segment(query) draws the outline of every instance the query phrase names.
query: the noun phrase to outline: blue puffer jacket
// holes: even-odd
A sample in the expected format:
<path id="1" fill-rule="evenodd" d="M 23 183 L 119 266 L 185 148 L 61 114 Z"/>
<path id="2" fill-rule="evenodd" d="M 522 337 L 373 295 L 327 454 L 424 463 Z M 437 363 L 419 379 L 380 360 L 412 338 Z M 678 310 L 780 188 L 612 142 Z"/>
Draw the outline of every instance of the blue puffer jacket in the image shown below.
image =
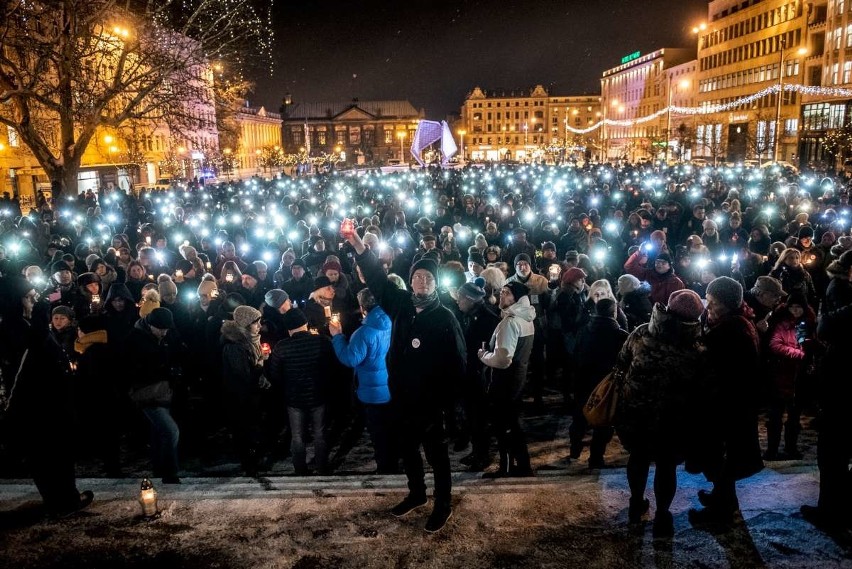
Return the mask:
<path id="1" fill-rule="evenodd" d="M 377 306 L 370 311 L 360 327 L 352 335 L 348 345 L 345 337 L 341 333 L 332 338 L 335 352 L 340 362 L 346 366 L 355 368 L 358 381 L 356 393 L 361 402 L 369 404 L 382 404 L 390 401 L 390 392 L 388 386 L 388 372 L 386 364 L 386 357 L 390 346 L 391 334 L 391 320 L 381 307 Z"/>

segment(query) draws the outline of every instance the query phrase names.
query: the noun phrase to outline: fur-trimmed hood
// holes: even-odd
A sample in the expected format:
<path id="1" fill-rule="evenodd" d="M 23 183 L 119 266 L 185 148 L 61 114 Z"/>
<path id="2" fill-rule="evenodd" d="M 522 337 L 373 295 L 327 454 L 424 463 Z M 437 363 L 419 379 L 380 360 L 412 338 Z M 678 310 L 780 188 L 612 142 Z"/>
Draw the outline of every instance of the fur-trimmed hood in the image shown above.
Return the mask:
<path id="1" fill-rule="evenodd" d="M 248 331 L 240 326 L 232 320 L 227 320 L 223 322 L 221 329 L 221 338 L 223 343 L 229 342 L 246 346 L 247 348 L 250 347 L 251 341 Z"/>

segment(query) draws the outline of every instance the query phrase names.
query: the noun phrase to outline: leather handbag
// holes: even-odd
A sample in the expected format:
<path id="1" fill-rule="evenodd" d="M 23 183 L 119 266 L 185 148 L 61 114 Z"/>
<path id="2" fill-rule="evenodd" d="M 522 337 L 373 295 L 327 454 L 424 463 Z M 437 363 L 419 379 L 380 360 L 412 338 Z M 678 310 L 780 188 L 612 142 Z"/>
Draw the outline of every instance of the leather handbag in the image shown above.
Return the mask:
<path id="1" fill-rule="evenodd" d="M 620 383 L 621 375 L 617 370 L 613 370 L 602 379 L 592 392 L 589 398 L 583 408 L 583 413 L 590 427 L 608 427 L 613 426 L 615 421 L 620 389 Z"/>

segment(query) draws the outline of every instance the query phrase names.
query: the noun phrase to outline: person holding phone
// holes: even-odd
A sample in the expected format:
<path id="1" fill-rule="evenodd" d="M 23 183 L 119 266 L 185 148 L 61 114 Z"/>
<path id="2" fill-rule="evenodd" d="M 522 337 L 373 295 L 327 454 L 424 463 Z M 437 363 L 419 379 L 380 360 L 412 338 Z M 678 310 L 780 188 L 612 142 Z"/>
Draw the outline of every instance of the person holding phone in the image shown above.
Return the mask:
<path id="1" fill-rule="evenodd" d="M 649 267 L 650 252 L 646 244 L 630 256 L 624 266 L 625 271 L 642 281 L 647 281 L 651 286 L 651 291 L 649 297 L 652 303 L 666 304 L 672 292 L 686 288 L 682 280 L 676 275 L 672 265 L 672 258 L 668 252 L 660 252 L 653 261 L 653 267 Z"/>

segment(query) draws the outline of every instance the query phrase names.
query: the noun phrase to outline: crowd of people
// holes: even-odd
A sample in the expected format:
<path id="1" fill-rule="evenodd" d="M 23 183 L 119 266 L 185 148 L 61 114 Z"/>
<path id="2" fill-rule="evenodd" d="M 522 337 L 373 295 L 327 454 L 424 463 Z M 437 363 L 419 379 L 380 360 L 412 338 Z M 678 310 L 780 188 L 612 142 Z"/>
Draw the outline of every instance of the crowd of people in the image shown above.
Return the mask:
<path id="1" fill-rule="evenodd" d="M 535 476 L 521 420 L 525 401 L 542 407 L 547 393 L 558 393 L 562 407 L 549 411 L 570 414 L 570 460 L 581 461 L 589 428 L 581 409 L 596 385 L 612 371 L 621 392 L 614 425 L 593 427 L 586 461 L 591 469 L 605 466 L 605 448 L 616 435 L 628 452 L 629 520 L 638 523 L 651 507 L 645 495 L 650 465 L 656 463 L 654 535 L 671 536 L 677 465 L 706 476 L 714 488 L 697 496 L 705 509 L 693 512 L 694 522 L 730 523 L 738 507 L 735 482 L 761 470 L 765 461 L 803 458 L 798 443 L 803 410 L 819 409 L 820 501 L 802 512 L 818 524 L 849 524 L 851 430 L 843 415 L 851 392 L 841 357 L 852 316 L 852 217 L 844 178 L 781 169 L 650 164 L 636 165 L 493 165 L 384 174 L 366 171 L 204 185 L 193 182 L 162 191 L 67 194 L 25 213 L 7 194 L 0 202 L 0 404 L 3 457 L 25 463 L 50 510 L 61 515 L 87 506 L 94 496 L 76 489 L 73 460 L 81 439 L 101 463 L 106 476 L 122 475 L 121 447 L 137 416 L 147 422 L 153 474 L 167 484 L 180 483 L 180 430 L 205 435 L 226 427 L 245 474 L 256 477 L 278 454 L 290 452 L 296 476 L 333 473 L 329 450 L 346 430 L 368 428 L 378 473 L 406 473 L 410 494 L 391 511 L 400 517 L 428 503 L 421 446 L 435 476 L 434 506 L 425 529 L 438 532 L 452 515 L 450 452 L 467 452 L 461 462 L 484 477 Z M 762 409 L 768 418 L 766 448 L 760 449 L 757 420 Z"/>

